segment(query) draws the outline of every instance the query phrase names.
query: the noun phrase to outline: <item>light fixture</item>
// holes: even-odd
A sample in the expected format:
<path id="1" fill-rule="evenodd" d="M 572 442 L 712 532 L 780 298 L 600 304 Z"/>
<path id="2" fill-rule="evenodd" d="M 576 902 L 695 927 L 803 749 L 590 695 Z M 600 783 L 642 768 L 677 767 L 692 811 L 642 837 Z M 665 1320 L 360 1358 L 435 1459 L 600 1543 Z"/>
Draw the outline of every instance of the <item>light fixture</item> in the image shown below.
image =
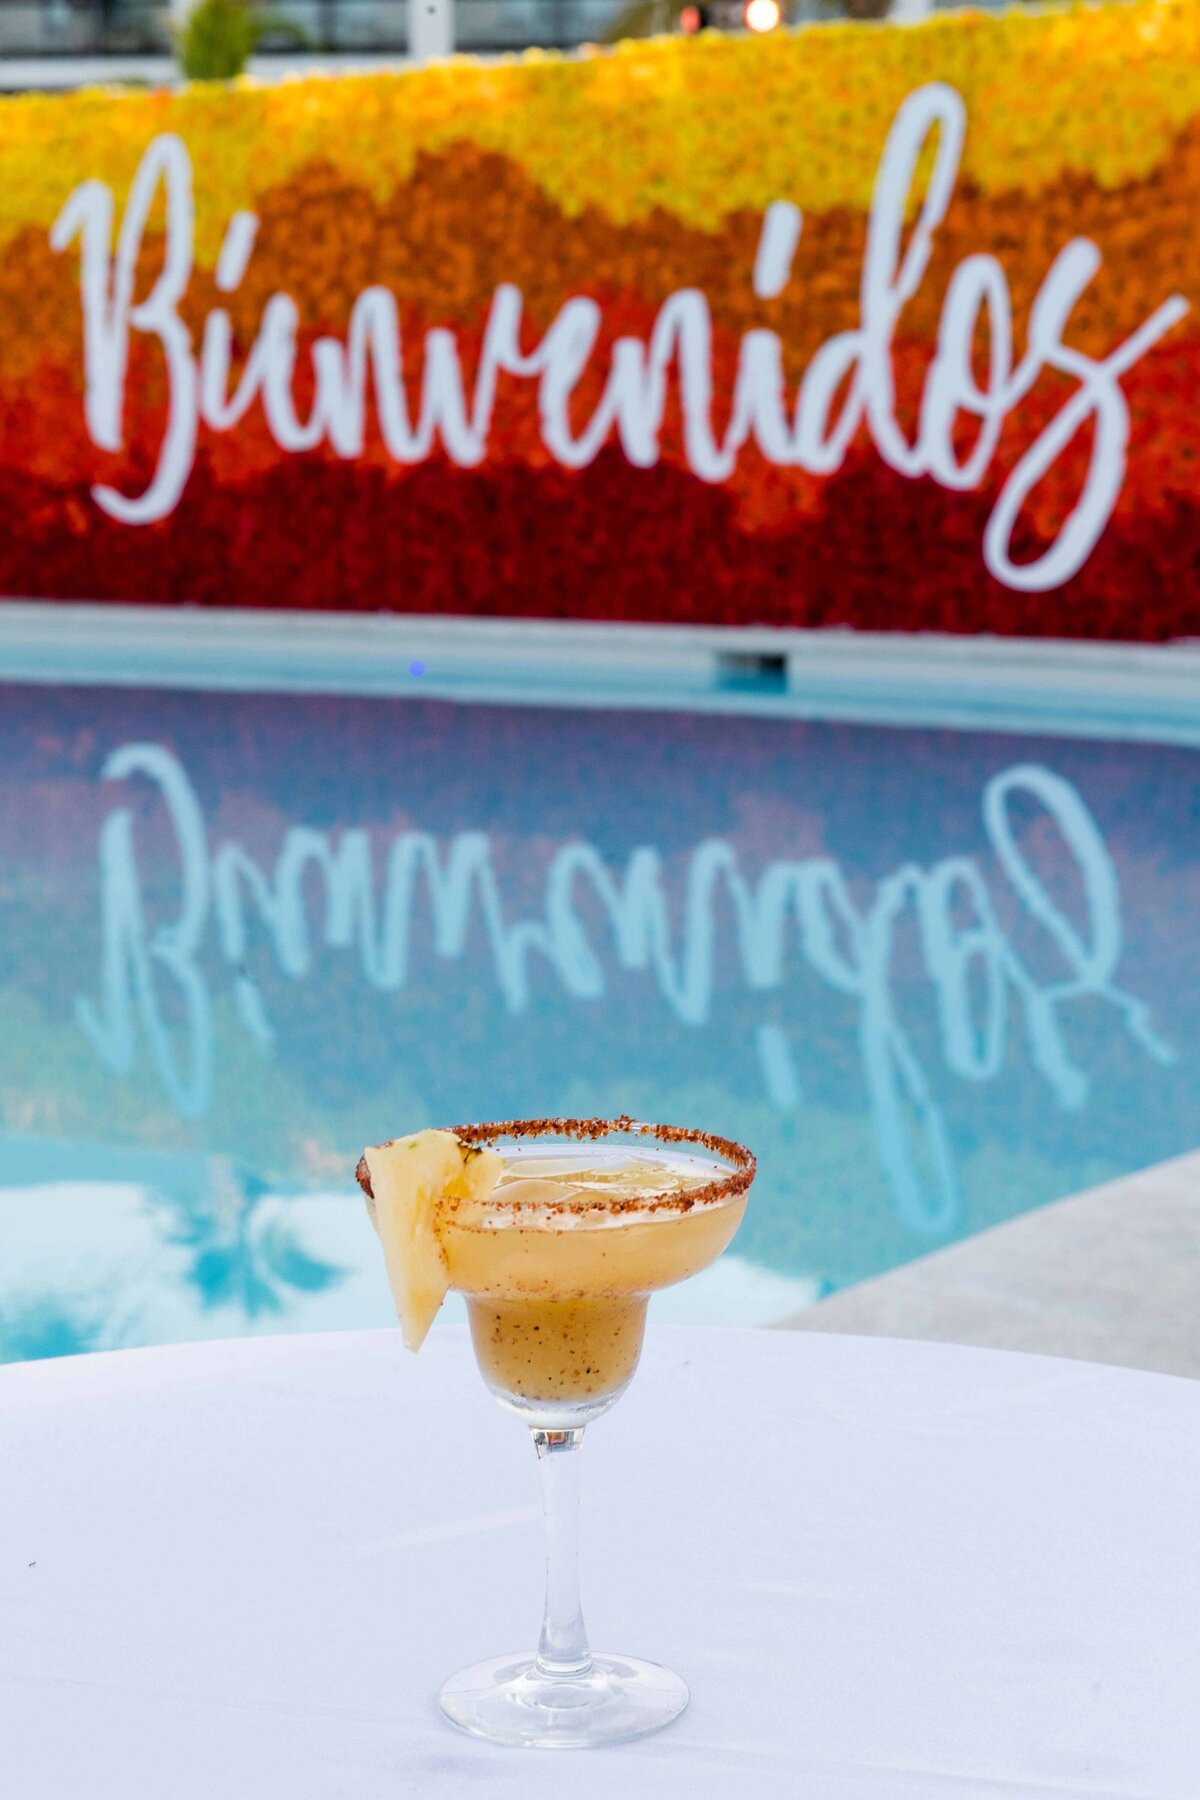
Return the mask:
<path id="1" fill-rule="evenodd" d="M 744 13 L 745 24 L 751 31 L 762 34 L 772 31 L 781 23 L 781 8 L 778 0 L 747 0 Z"/>

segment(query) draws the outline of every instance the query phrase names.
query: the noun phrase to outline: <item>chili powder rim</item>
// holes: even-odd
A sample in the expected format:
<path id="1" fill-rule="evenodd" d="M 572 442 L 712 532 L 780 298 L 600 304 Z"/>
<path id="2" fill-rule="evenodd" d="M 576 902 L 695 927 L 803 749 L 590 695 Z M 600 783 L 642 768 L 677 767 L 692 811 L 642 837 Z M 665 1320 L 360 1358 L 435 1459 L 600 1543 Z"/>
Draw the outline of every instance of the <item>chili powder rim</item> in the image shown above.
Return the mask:
<path id="1" fill-rule="evenodd" d="M 753 1152 L 736 1141 L 700 1129 L 643 1122 L 624 1114 L 614 1119 L 549 1117 L 458 1125 L 449 1128 L 464 1146 L 482 1148 L 505 1138 L 517 1141 L 541 1137 L 559 1137 L 577 1141 L 596 1141 L 619 1134 L 651 1138 L 664 1145 L 697 1145 L 733 1165 L 726 1173 L 686 1192 L 599 1200 L 581 1205 L 555 1201 L 547 1210 L 575 1214 L 589 1211 L 653 1213 L 690 1211 L 694 1208 L 726 1203 L 747 1192 L 756 1174 L 757 1162 Z M 356 1179 L 369 1201 L 374 1197 L 365 1153 L 356 1166 Z M 521 1211 L 521 1201 L 506 1201 L 493 1195 L 485 1202 L 489 1210 Z"/>

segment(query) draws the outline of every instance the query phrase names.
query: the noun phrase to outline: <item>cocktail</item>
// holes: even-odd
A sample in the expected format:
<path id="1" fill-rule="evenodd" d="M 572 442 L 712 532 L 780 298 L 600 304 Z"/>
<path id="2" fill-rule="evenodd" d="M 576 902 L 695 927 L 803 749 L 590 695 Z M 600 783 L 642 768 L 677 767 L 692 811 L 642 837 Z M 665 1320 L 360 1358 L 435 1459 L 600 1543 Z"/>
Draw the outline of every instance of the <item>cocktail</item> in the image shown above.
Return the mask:
<path id="1" fill-rule="evenodd" d="M 422 1132 L 366 1150 L 357 1172 L 381 1239 L 406 1344 L 418 1350 L 448 1289 L 465 1296 L 477 1363 L 491 1392 L 530 1426 L 539 1461 L 547 1532 L 547 1586 L 541 1638 L 536 1653 L 495 1658 L 462 1671 L 444 1684 L 440 1698 L 445 1715 L 464 1730 L 507 1744 L 553 1747 L 591 1746 L 638 1737 L 669 1723 L 687 1705 L 687 1687 L 677 1675 L 651 1662 L 590 1652 L 580 1607 L 578 1573 L 578 1454 L 585 1425 L 611 1407 L 631 1379 L 640 1355 L 650 1294 L 704 1269 L 727 1247 L 740 1222 L 756 1163 L 748 1150 L 718 1136 L 620 1120 L 532 1120 Z"/>

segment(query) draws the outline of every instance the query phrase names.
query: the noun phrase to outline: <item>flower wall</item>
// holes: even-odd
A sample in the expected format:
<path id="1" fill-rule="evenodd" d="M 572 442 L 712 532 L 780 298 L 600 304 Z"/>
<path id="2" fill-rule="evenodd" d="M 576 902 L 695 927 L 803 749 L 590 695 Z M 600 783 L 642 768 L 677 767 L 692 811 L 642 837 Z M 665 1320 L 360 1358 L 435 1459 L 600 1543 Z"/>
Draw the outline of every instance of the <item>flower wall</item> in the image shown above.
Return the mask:
<path id="1" fill-rule="evenodd" d="M 828 27 L 758 38 L 663 40 L 570 58 L 450 64 L 413 73 L 0 101 L 0 593 L 70 599 L 1151 638 L 1200 633 L 1200 10 L 1192 0 L 1137 0 L 1132 4 L 1031 13 L 942 15 L 918 27 Z"/>

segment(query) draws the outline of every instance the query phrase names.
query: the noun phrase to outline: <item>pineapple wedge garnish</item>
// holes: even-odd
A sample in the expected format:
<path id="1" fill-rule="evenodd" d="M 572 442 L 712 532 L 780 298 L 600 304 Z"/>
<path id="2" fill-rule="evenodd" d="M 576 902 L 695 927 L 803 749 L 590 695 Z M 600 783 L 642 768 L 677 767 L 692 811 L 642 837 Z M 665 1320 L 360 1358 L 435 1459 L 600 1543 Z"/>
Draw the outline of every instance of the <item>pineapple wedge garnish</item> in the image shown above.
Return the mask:
<path id="1" fill-rule="evenodd" d="M 504 1163 L 495 1150 L 465 1146 L 452 1131 L 428 1129 L 365 1150 L 366 1180 L 360 1163 L 359 1175 L 384 1252 L 386 1265 L 405 1345 L 414 1352 L 420 1348 L 449 1287 L 449 1268 L 438 1228 L 447 1203 L 461 1199 L 486 1200 L 494 1189 Z"/>

